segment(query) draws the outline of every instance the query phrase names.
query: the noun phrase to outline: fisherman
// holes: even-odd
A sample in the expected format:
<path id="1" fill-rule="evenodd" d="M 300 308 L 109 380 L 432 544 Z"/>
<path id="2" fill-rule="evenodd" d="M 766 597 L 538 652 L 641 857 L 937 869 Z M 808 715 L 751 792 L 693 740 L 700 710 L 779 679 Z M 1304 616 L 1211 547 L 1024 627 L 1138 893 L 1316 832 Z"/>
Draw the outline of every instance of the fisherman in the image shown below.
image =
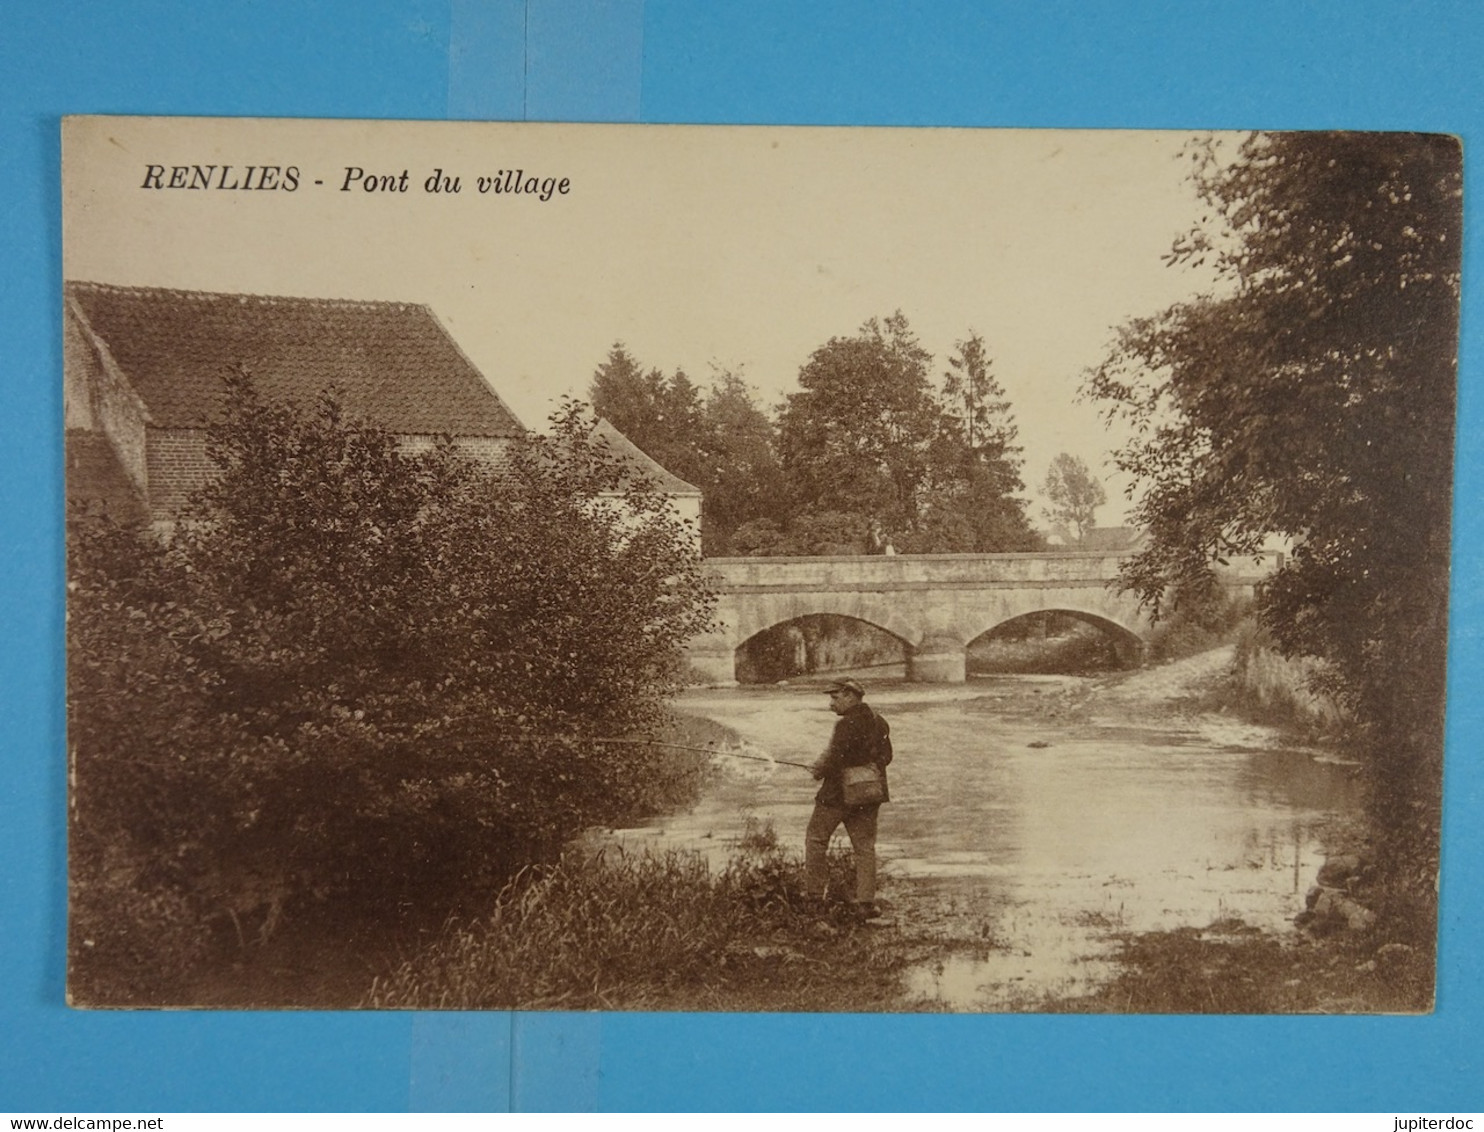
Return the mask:
<path id="1" fill-rule="evenodd" d="M 851 843 L 856 877 L 853 910 L 860 919 L 875 919 L 879 914 L 875 904 L 877 822 L 880 804 L 888 799 L 885 769 L 893 757 L 888 723 L 864 702 L 865 690 L 855 679 L 841 679 L 826 687 L 832 710 L 838 717 L 828 746 L 810 768 L 813 777 L 822 782 L 805 835 L 805 896 L 813 903 L 822 899 L 827 883 L 827 850 L 835 829 L 843 823 Z M 879 779 L 878 800 L 847 805 L 845 780 L 847 768 L 873 767 Z"/>

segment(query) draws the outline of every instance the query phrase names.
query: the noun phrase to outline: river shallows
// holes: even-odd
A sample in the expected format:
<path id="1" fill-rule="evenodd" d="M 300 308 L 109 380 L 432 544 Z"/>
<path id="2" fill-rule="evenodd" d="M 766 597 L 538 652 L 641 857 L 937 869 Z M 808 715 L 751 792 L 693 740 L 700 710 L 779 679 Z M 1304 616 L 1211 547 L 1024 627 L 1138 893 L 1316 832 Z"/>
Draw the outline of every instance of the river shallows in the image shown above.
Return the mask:
<path id="1" fill-rule="evenodd" d="M 883 895 L 899 915 L 930 919 L 952 937 L 988 939 L 994 946 L 987 959 L 956 959 L 919 970 L 912 989 L 955 1010 L 996 1009 L 1084 991 L 1110 975 L 1110 932 L 1199 927 L 1234 918 L 1264 930 L 1287 930 L 1322 862 L 1318 837 L 1323 824 L 1357 811 L 1358 797 L 1347 768 L 1281 745 L 1275 734 L 1210 714 L 1181 713 L 1167 698 L 1181 671 L 1172 667 L 1109 683 L 1069 677 L 997 677 L 959 686 L 881 685 L 868 698 L 891 722 L 897 756 L 891 770 L 893 800 L 882 816 Z M 771 822 L 785 843 L 801 842 L 815 787 L 804 770 L 723 758 L 719 780 L 695 809 L 616 835 L 625 844 L 699 849 L 720 862 L 750 820 Z M 805 687 L 694 691 L 681 698 L 680 709 L 721 722 L 754 747 L 779 759 L 809 762 L 824 744 L 833 721 L 823 696 Z"/>

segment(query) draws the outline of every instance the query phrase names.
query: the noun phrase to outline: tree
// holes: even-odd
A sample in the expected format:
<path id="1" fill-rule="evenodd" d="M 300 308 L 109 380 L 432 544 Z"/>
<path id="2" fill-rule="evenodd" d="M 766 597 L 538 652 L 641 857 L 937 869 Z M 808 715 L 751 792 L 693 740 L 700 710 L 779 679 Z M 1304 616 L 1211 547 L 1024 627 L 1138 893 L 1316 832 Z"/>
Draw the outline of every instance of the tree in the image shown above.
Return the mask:
<path id="1" fill-rule="evenodd" d="M 992 363 L 982 336 L 971 331 L 970 336 L 955 343 L 957 353 L 949 357 L 949 369 L 945 372 L 942 393 L 946 431 L 972 452 L 989 451 L 1004 457 L 1017 456 L 1020 449 L 1013 447 L 1017 432 L 1004 391 L 992 371 Z"/>
<path id="2" fill-rule="evenodd" d="M 679 683 L 682 644 L 709 625 L 710 600 L 698 557 L 663 495 L 629 475 L 591 435 L 591 420 L 573 404 L 554 417 L 552 435 L 518 441 L 498 477 L 446 445 L 413 455 L 385 432 L 346 420 L 331 397 L 306 412 L 257 400 L 247 383 L 235 382 L 229 415 L 211 430 L 208 451 L 219 470 L 166 543 L 147 532 L 88 526 L 70 531 L 69 702 L 76 780 L 73 839 L 74 921 L 84 970 L 168 970 L 201 942 L 199 927 L 217 916 L 265 937 L 282 915 L 306 913 L 317 902 L 418 904 L 488 891 L 515 867 L 542 856 L 587 825 L 630 818 L 665 800 L 667 767 L 646 749 L 596 744 L 593 739 L 651 733 L 663 720 L 667 696 Z M 162 965 L 158 940 L 174 940 Z"/>
<path id="3" fill-rule="evenodd" d="M 1171 262 L 1214 264 L 1223 288 L 1122 327 L 1112 356 L 1089 374 L 1086 388 L 1135 431 L 1117 460 L 1144 492 L 1135 510 L 1151 541 L 1126 567 L 1126 582 L 1158 614 L 1167 595 L 1209 590 L 1213 563 L 1254 552 L 1270 534 L 1285 536 L 1295 548 L 1260 596 L 1262 621 L 1285 652 L 1322 658 L 1354 719 L 1376 784 L 1376 815 L 1387 829 L 1431 859 L 1439 794 L 1461 226 L 1461 157 L 1456 139 L 1410 134 L 1261 133 L 1248 136 L 1230 161 L 1210 139 L 1191 148 L 1193 185 L 1211 211 L 1208 220 L 1174 245 Z M 1423 866 L 1417 888 L 1431 892 L 1432 872 Z"/>
<path id="4" fill-rule="evenodd" d="M 1021 477 L 1021 449 L 1016 445 L 1017 429 L 1005 392 L 994 375 L 983 337 L 973 332 L 968 338 L 955 343 L 957 354 L 951 355 L 940 395 L 939 431 L 929 449 L 928 474 L 922 495 L 920 530 L 903 540 L 903 549 L 933 552 L 996 552 L 1032 550 L 1041 545 L 1025 514 L 1025 501 L 1017 494 L 1025 489 Z"/>
<path id="5" fill-rule="evenodd" d="M 757 403 L 752 390 L 740 374 L 725 369 L 716 374 L 701 411 L 705 465 L 696 484 L 703 490 L 702 540 L 708 554 L 718 555 L 731 553 L 733 534 L 745 524 L 759 519 L 784 517 L 787 498 L 787 487 L 777 453 L 775 425 Z"/>
<path id="6" fill-rule="evenodd" d="M 667 377 L 660 369 L 643 370 L 621 342 L 616 342 L 592 378 L 588 395 L 594 410 L 660 465 L 690 483 L 700 486 L 708 462 L 701 392 L 682 370 Z"/>
<path id="7" fill-rule="evenodd" d="M 589 390 L 594 409 L 659 464 L 703 491 L 702 541 L 708 555 L 727 554 L 732 532 L 747 522 L 768 515 L 783 516 L 785 491 L 776 452 L 775 429 L 741 374 L 721 369 L 704 393 L 682 370 L 667 378 L 660 369 L 643 370 L 621 343 L 616 343 L 595 373 Z"/>
<path id="8" fill-rule="evenodd" d="M 1062 452 L 1052 460 L 1042 489 L 1051 505 L 1046 511 L 1047 517 L 1054 523 L 1068 530 L 1081 546 L 1088 532 L 1096 526 L 1095 514 L 1097 508 L 1107 503 L 1103 486 L 1081 458 Z"/>
<path id="9" fill-rule="evenodd" d="M 854 513 L 879 519 L 889 531 L 911 531 L 919 525 L 919 493 L 928 473 L 928 451 L 938 431 L 938 410 L 927 374 L 931 356 L 918 342 L 900 311 L 882 320 L 870 319 L 853 338 L 832 338 L 814 352 L 799 373 L 800 392 L 789 395 L 780 415 L 779 437 L 781 464 L 794 492 L 797 510 Z"/>

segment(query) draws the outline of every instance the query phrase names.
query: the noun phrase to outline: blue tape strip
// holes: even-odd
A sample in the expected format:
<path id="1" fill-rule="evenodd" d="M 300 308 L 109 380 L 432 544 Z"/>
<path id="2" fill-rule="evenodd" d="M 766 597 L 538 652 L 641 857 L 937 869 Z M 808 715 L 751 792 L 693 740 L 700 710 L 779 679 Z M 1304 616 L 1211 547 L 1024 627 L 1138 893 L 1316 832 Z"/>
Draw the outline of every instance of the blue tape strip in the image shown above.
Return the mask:
<path id="1" fill-rule="evenodd" d="M 526 118 L 536 121 L 603 121 L 632 122 L 640 119 L 644 33 L 644 0 L 598 0 L 584 4 L 566 0 L 528 0 L 528 52 Z"/>
<path id="2" fill-rule="evenodd" d="M 526 79 L 526 4 L 521 0 L 450 0 L 448 67 L 448 117 L 457 119 L 518 120 L 525 118 Z"/>
<path id="3" fill-rule="evenodd" d="M 598 1111 L 603 1022 L 600 1014 L 569 1013 L 561 1014 L 516 1014 L 512 1026 L 511 1111 Z"/>
<path id="4" fill-rule="evenodd" d="M 421 1013 L 413 1016 L 410 1044 L 410 1075 L 408 1107 L 412 1112 L 509 1111 L 511 1106 L 512 1037 L 510 1015 L 502 1013 Z"/>

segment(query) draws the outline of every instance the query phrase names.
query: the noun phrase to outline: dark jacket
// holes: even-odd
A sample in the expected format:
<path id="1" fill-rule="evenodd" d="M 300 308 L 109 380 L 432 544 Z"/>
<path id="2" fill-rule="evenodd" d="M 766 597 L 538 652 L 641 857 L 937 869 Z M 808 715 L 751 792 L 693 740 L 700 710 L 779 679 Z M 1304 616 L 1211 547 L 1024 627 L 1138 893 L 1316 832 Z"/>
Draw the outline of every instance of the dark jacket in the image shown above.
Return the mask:
<path id="1" fill-rule="evenodd" d="M 874 763 L 881 768 L 885 801 L 890 799 L 886 784 L 885 766 L 893 759 L 888 722 L 862 701 L 837 718 L 828 747 L 822 757 L 824 776 L 815 800 L 819 804 L 844 808 L 842 771 L 844 767 Z"/>

